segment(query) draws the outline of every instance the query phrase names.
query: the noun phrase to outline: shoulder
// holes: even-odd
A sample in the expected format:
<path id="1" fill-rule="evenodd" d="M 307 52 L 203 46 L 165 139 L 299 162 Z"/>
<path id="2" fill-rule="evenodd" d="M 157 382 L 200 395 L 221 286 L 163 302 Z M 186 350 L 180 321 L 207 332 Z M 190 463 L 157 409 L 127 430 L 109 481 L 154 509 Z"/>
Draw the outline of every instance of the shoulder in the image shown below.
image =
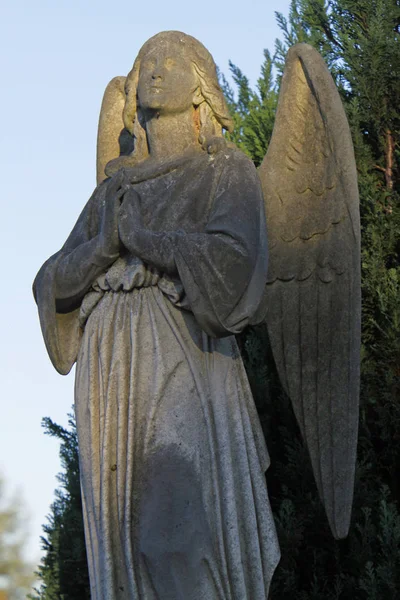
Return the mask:
<path id="1" fill-rule="evenodd" d="M 257 169 L 252 161 L 247 155 L 237 148 L 232 146 L 228 146 L 220 150 L 212 157 L 220 175 L 220 185 L 225 188 L 229 187 L 258 186 L 260 185 Z"/>
<path id="2" fill-rule="evenodd" d="M 214 159 L 222 171 L 229 172 L 233 175 L 236 173 L 239 178 L 245 174 L 247 174 L 253 177 L 258 177 L 256 167 L 250 158 L 243 152 L 233 145 L 229 145 L 219 151 L 214 155 Z"/>
<path id="3" fill-rule="evenodd" d="M 240 150 L 235 146 L 230 143 L 224 147 L 218 150 L 212 157 L 217 161 L 223 165 L 234 165 L 246 167 L 250 167 L 255 169 L 254 164 L 250 158 L 246 154 Z"/>

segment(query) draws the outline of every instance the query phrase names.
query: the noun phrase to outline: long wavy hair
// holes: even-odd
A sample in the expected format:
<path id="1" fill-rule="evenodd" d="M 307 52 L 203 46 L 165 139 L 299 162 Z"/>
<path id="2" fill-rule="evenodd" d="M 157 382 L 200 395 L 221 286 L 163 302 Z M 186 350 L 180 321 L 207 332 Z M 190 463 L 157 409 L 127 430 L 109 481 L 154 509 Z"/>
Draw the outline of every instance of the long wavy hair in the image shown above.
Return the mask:
<path id="1" fill-rule="evenodd" d="M 131 156 L 137 164 L 149 154 L 144 120 L 137 102 L 137 91 L 141 62 L 153 45 L 167 42 L 176 44 L 178 49 L 180 45 L 190 58 L 198 78 L 200 94 L 195 106 L 195 121 L 199 134 L 199 142 L 205 150 L 214 137 L 223 137 L 223 129 L 233 131 L 233 121 L 231 117 L 222 91 L 218 82 L 216 66 L 210 53 L 200 42 L 191 36 L 178 31 L 166 31 L 157 34 L 149 39 L 141 48 L 131 70 L 128 75 L 125 84 L 126 101 L 123 113 L 124 126 L 134 136 L 134 149 Z"/>

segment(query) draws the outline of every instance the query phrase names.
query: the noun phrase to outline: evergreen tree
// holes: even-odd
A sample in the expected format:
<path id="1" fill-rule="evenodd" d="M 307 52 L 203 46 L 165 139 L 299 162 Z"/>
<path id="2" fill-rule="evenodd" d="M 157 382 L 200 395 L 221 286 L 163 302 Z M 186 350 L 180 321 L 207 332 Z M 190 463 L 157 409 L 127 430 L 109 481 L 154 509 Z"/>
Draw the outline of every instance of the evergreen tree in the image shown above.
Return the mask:
<path id="1" fill-rule="evenodd" d="M 272 132 L 278 96 L 273 78 L 273 61 L 269 52 L 264 50 L 264 61 L 261 68 L 261 75 L 257 83 L 257 91 L 251 90 L 248 79 L 236 65 L 229 63 L 232 76 L 237 89 L 236 95 L 224 76 L 221 75 L 222 87 L 234 120 L 235 128 L 233 134 L 227 134 L 227 138 L 252 158 L 256 166 L 260 165 L 265 155 Z"/>
<path id="2" fill-rule="evenodd" d="M 271 594 L 272 599 L 300 598 L 306 600 L 325 598 L 395 599 L 400 597 L 400 485 L 398 479 L 400 460 L 400 302 L 400 275 L 399 256 L 400 204 L 399 149 L 400 117 L 398 109 L 400 78 L 399 32 L 400 14 L 399 3 L 394 0 L 365 1 L 333 0 L 293 0 L 288 19 L 277 14 L 284 38 L 276 44 L 275 62 L 280 76 L 288 47 L 302 40 L 312 44 L 324 57 L 339 87 L 347 112 L 353 136 L 359 177 L 362 231 L 362 270 L 363 310 L 361 412 L 357 476 L 352 526 L 348 540 L 338 543 L 332 539 L 311 476 L 310 465 L 287 399 L 280 389 L 270 355 L 266 331 L 260 328 L 247 331 L 243 342 L 247 369 L 272 456 L 272 465 L 268 478 L 282 550 L 282 560 L 274 579 Z M 250 121 L 246 114 L 240 119 Z M 253 156 L 257 165 L 260 157 Z"/>
<path id="3" fill-rule="evenodd" d="M 37 574 L 41 580 L 41 586 L 35 596 L 31 596 L 31 600 L 88 600 L 90 596 L 90 589 L 84 535 L 79 472 L 79 459 L 76 427 L 74 418 L 70 414 L 69 421 L 69 430 L 65 429 L 48 418 L 42 419 L 46 434 L 59 439 L 61 443 L 60 455 L 63 472 L 58 475 L 60 486 L 56 491 L 56 500 L 52 505 L 47 525 L 42 526 L 45 534 L 42 538 L 42 547 L 45 552 Z"/>
<path id="4" fill-rule="evenodd" d="M 271 593 L 271 600 L 328 600 L 352 598 L 356 600 L 394 600 L 400 597 L 400 482 L 398 478 L 400 463 L 400 235 L 400 149 L 400 112 L 398 108 L 400 93 L 399 0 L 292 0 L 288 19 L 277 13 L 283 39 L 277 42 L 274 60 L 267 51 L 256 90 L 252 90 L 248 80 L 237 66 L 230 64 L 235 90 L 221 76 L 222 84 L 237 128 L 229 138 L 259 165 L 265 154 L 272 132 L 277 100 L 277 92 L 288 47 L 300 41 L 307 41 L 323 55 L 339 88 L 353 135 L 359 179 L 362 231 L 362 274 L 363 308 L 361 408 L 358 460 L 352 525 L 348 539 L 340 542 L 333 541 L 314 483 L 309 460 L 288 399 L 282 391 L 276 374 L 265 326 L 250 328 L 238 339 L 272 459 L 268 483 L 282 550 L 282 559 L 274 578 Z M 64 473 L 43 542 L 46 553 L 39 572 L 43 582 L 38 599 L 89 598 L 81 513 L 76 434 L 73 423 L 69 432 L 46 420 L 47 432 L 62 439 Z M 277 81 L 273 79 L 273 65 L 278 72 Z"/>

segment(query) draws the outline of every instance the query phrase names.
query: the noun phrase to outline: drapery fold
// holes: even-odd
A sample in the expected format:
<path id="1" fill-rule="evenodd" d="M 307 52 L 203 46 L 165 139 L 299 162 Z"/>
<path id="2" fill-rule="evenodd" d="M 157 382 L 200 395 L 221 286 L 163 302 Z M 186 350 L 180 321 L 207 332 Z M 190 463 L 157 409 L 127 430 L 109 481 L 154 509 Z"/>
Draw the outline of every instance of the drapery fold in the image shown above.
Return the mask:
<path id="1" fill-rule="evenodd" d="M 280 556 L 264 475 L 270 461 L 234 334 L 263 317 L 267 259 L 264 206 L 257 174 L 251 162 L 237 150 L 224 150 L 213 157 L 201 154 L 151 179 L 141 179 L 135 171 L 124 174 L 139 196 L 142 227 L 169 237 L 177 273 L 168 276 L 153 265 L 144 247 L 134 256 L 125 250 L 117 260 L 103 267 L 96 240 L 105 210 L 107 180 L 94 192 L 61 251 L 47 261 L 36 278 L 34 288 L 47 348 L 56 369 L 65 375 L 77 361 L 75 397 L 85 529 L 93 600 L 266 600 L 272 575 Z"/>
<path id="2" fill-rule="evenodd" d="M 212 339 L 201 331 L 191 313 L 177 309 L 155 285 L 128 293 L 107 292 L 89 317 L 81 345 L 76 376 L 76 412 L 78 428 L 86 529 L 89 533 L 92 597 L 98 600 L 121 598 L 153 600 L 217 600 L 267 599 L 270 579 L 280 556 L 272 516 L 269 505 L 264 473 L 269 463 L 263 436 L 237 346 L 234 338 Z"/>

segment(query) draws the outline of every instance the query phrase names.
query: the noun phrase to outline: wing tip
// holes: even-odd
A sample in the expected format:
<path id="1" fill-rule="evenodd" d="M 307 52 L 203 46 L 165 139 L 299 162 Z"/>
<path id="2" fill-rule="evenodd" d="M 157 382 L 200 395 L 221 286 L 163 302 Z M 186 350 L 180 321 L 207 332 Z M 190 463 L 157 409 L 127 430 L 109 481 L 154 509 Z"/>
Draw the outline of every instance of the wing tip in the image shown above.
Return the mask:
<path id="1" fill-rule="evenodd" d="M 344 539 L 348 537 L 350 527 L 351 517 L 351 506 L 350 509 L 344 512 L 340 517 L 335 519 L 328 516 L 329 525 L 334 539 L 339 541 Z"/>
<path id="2" fill-rule="evenodd" d="M 305 42 L 300 42 L 290 47 L 287 53 L 287 61 L 291 61 L 294 57 L 300 59 L 304 58 L 308 59 L 313 58 L 318 61 L 319 64 L 323 64 L 326 69 L 328 70 L 327 66 L 323 58 L 319 52 L 315 48 L 309 44 Z"/>

